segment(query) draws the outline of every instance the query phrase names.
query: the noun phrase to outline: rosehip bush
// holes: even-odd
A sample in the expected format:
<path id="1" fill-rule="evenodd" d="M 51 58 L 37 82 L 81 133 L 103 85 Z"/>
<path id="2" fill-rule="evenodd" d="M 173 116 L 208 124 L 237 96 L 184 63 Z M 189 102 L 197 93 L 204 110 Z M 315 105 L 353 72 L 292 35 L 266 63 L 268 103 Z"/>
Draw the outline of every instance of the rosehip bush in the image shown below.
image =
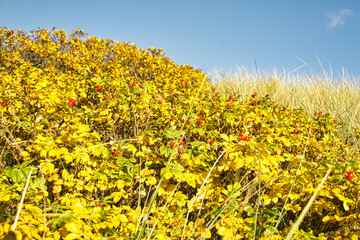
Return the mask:
<path id="1" fill-rule="evenodd" d="M 79 29 L 69 34 L 59 30 L 35 30 L 30 34 L 5 28 L 0 28 L 0 102 L 8 104 L 1 108 L 0 145 L 0 238 L 6 235 L 14 223 L 17 209 L 27 177 L 32 172 L 15 234 L 20 239 L 41 239 L 44 233 L 47 239 L 179 239 L 183 238 L 194 239 L 269 239 L 269 233 L 274 232 L 274 239 L 283 239 L 307 203 L 329 168 L 333 169 L 296 234 L 300 240 L 304 236 L 311 238 L 320 236 L 340 239 L 358 235 L 359 186 L 357 182 L 359 150 L 350 150 L 352 144 L 340 142 L 337 133 L 338 123 L 328 114 L 312 117 L 306 115 L 300 110 L 273 105 L 270 99 L 254 94 L 245 101 L 226 95 L 215 94 L 213 87 L 204 73 L 187 65 L 179 66 L 163 55 L 163 49 L 139 49 L 136 45 L 88 36 Z M 343 155 L 346 161 L 338 161 Z"/>

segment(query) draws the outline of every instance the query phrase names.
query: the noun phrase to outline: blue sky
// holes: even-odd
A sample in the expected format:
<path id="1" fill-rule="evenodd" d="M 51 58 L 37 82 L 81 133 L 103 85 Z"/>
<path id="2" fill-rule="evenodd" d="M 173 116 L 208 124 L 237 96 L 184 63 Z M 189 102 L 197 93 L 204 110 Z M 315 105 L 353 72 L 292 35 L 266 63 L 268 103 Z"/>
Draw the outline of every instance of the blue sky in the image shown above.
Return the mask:
<path id="1" fill-rule="evenodd" d="M 248 0 L 148 0 L 119 1 L 67 0 L 58 1 L 48 0 L 0 0 L 0 26 L 15 29 L 21 29 L 28 32 L 38 27 L 50 29 L 54 26 L 69 33 L 78 27 L 93 36 L 112 39 L 121 42 L 133 42 L 141 48 L 155 47 L 165 49 L 165 55 L 178 64 L 188 64 L 207 73 L 220 69 L 229 72 L 235 71 L 239 65 L 253 71 L 257 65 L 259 72 L 271 73 L 275 67 L 280 73 L 284 70 L 288 72 L 302 66 L 304 61 L 317 73 L 321 74 L 320 60 L 326 71 L 338 74 L 343 66 L 350 75 L 360 76 L 360 0 L 317 0 L 290 1 Z M 304 66 L 302 70 L 309 71 Z"/>

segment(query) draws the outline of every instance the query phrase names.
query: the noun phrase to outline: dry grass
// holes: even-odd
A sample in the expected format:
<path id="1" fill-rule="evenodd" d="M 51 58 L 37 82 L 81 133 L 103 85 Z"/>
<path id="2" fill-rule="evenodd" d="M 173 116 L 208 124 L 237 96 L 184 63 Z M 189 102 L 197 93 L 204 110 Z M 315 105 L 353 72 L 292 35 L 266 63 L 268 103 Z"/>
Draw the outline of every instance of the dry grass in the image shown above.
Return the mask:
<path id="1" fill-rule="evenodd" d="M 244 68 L 239 68 L 236 72 L 231 74 L 218 71 L 215 72 L 213 79 L 216 91 L 227 94 L 236 94 L 240 100 L 245 100 L 247 96 L 251 95 L 255 92 L 260 96 L 264 96 L 269 95 L 270 99 L 283 106 L 288 106 L 292 108 L 302 108 L 307 115 L 314 116 L 315 112 L 329 113 L 344 124 L 339 130 L 339 137 L 343 140 L 347 139 L 350 140 L 354 138 L 354 127 L 360 127 L 360 77 L 351 77 L 344 71 L 337 76 L 325 72 L 321 75 L 313 73 L 299 75 L 295 71 L 288 73 L 279 73 L 275 71 L 271 74 L 261 74 L 254 72 L 250 72 Z"/>

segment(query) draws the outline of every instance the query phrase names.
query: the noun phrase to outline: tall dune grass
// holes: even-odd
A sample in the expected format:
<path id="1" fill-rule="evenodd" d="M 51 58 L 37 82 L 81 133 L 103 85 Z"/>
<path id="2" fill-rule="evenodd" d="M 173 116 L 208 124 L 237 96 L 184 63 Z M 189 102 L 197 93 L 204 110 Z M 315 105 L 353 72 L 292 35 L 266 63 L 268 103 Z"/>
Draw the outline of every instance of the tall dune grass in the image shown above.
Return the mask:
<path id="1" fill-rule="evenodd" d="M 341 122 L 343 122 L 343 126 L 339 130 L 339 137 L 344 141 L 352 142 L 358 145 L 354 140 L 354 128 L 360 127 L 360 77 L 349 76 L 344 70 L 337 77 L 330 73 L 323 72 L 321 75 L 313 72 L 302 74 L 296 73 L 295 71 L 287 73 L 286 72 L 280 73 L 275 70 L 272 74 L 264 74 L 253 71 L 249 71 L 245 68 L 238 67 L 236 72 L 232 73 L 216 70 L 212 78 L 215 86 L 215 91 L 231 95 L 236 95 L 238 99 L 245 100 L 247 96 L 251 95 L 255 92 L 261 96 L 269 95 L 270 99 L 276 103 L 283 106 L 288 106 L 292 108 L 301 108 L 306 113 L 311 116 L 316 112 L 328 113 L 332 115 Z"/>

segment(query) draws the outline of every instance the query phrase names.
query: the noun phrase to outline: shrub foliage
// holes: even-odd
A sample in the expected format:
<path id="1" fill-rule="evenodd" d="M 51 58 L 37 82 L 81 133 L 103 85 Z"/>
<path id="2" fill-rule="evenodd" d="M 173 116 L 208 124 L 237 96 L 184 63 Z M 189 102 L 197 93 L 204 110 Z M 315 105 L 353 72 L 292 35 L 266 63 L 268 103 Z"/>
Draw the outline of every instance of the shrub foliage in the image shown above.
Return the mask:
<path id="1" fill-rule="evenodd" d="M 339 140 L 337 128 L 341 124 L 329 114 L 317 114 L 314 118 L 304 114 L 302 110 L 277 105 L 266 96 L 251 95 L 241 102 L 236 95 L 230 96 L 216 93 L 205 74 L 187 65 L 179 66 L 163 55 L 163 49 L 140 49 L 132 44 L 91 37 L 78 29 L 70 34 L 58 29 L 48 30 L 39 29 L 30 33 L 0 28 L 0 110 L 1 114 L 0 131 L 0 236 L 7 234 L 13 225 L 28 175 L 30 180 L 15 232 L 19 239 L 83 239 L 221 239 L 268 239 L 273 233 L 273 239 L 282 239 L 288 232 L 329 168 L 333 170 L 295 235 L 298 239 L 312 239 L 318 236 L 342 239 L 348 236 L 359 235 L 359 187 L 357 183 L 359 152 Z M 348 176 L 350 171 L 355 177 Z"/>

